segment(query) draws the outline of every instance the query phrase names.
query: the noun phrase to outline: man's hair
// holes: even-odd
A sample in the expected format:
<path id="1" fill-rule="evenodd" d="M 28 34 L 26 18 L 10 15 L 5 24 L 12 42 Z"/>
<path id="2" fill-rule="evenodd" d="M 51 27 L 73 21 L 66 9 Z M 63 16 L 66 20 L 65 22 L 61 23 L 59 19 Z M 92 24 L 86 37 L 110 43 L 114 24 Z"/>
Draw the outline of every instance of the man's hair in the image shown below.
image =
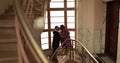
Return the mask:
<path id="1" fill-rule="evenodd" d="M 55 26 L 55 29 L 59 27 L 57 26 Z"/>

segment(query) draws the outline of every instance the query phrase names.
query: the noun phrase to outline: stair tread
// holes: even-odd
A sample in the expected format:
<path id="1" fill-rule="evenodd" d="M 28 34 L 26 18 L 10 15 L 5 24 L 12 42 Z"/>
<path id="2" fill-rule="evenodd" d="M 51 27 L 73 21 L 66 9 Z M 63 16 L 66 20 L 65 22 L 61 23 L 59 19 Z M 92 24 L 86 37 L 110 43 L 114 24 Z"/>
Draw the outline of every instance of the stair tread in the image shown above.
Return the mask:
<path id="1" fill-rule="evenodd" d="M 11 39 L 0 39 L 0 43 L 13 43 L 17 41 L 17 39 L 15 38 Z"/>
<path id="2" fill-rule="evenodd" d="M 17 51 L 0 51 L 0 59 L 5 58 L 13 57 L 17 57 Z"/>
<path id="3" fill-rule="evenodd" d="M 2 40 L 7 39 L 5 40 L 12 39 L 16 39 L 16 36 L 14 35 L 9 35 L 5 36 L 7 35 L 2 35 L 1 37 L 0 35 L 0 40 L 4 39 Z"/>
<path id="4" fill-rule="evenodd" d="M 15 28 L 4 28 L 0 29 L 0 35 L 7 35 L 5 34 L 10 35 L 15 35 Z"/>
<path id="5" fill-rule="evenodd" d="M 8 58 L 2 58 L 0 59 L 0 63 L 18 63 L 18 58 L 16 57 L 10 57 Z"/>

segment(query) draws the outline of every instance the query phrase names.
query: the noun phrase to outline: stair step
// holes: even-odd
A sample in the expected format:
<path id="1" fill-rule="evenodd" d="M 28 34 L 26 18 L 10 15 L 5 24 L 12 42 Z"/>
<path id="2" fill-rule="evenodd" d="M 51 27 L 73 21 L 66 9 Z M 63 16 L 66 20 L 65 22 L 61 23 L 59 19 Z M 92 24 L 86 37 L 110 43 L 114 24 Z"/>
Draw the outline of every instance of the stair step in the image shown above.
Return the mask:
<path id="1" fill-rule="evenodd" d="M 18 60 L 17 51 L 0 51 L 0 63 L 18 63 Z"/>
<path id="2" fill-rule="evenodd" d="M 9 57 L 11 58 L 4 58 L 0 59 L 0 63 L 18 63 L 18 58 L 17 57 L 13 58 Z"/>
<path id="3" fill-rule="evenodd" d="M 0 29 L 0 40 L 5 40 L 16 39 L 16 35 L 15 28 L 8 29 L 4 28 L 2 29 Z"/>
<path id="4" fill-rule="evenodd" d="M 7 43 L 0 43 L 0 55 L 1 55 L 1 51 L 17 51 L 17 45 L 14 41 L 13 43 L 7 42 L 9 43 L 5 42 Z M 0 56 L 0 57 L 1 57 L 2 56 Z"/>
<path id="5" fill-rule="evenodd" d="M 6 15 L 0 15 L 0 28 L 6 28 L 4 27 L 9 28 L 15 28 L 15 16 L 11 16 L 10 14 L 10 16 Z"/>
<path id="6" fill-rule="evenodd" d="M 14 35 L 2 35 L 4 36 L 0 36 L 0 40 L 5 39 L 5 40 L 14 39 L 15 38 L 16 40 L 16 36 Z"/>
<path id="7" fill-rule="evenodd" d="M 3 20 L 10 19 L 15 19 L 15 15 L 13 15 L 1 14 L 0 17 L 0 19 L 5 19 Z"/>
<path id="8" fill-rule="evenodd" d="M 15 15 L 15 10 L 8 10 L 4 13 L 7 15 Z"/>
<path id="9" fill-rule="evenodd" d="M 17 41 L 17 39 L 15 38 L 11 39 L 0 39 L 0 44 L 3 43 L 13 43 Z"/>
<path id="10" fill-rule="evenodd" d="M 0 36 L 6 35 L 5 36 L 11 35 L 10 36 L 12 35 L 15 36 L 16 35 L 15 28 L 10 29 L 2 28 L 4 29 L 0 29 Z"/>
<path id="11" fill-rule="evenodd" d="M 0 28 L 7 27 L 11 28 L 9 27 L 15 27 L 15 21 L 11 19 L 6 19 L 8 18 L 4 19 L 1 19 L 0 24 Z"/>
<path id="12" fill-rule="evenodd" d="M 17 57 L 17 51 L 0 51 L 0 59 L 5 58 L 12 58 Z"/>

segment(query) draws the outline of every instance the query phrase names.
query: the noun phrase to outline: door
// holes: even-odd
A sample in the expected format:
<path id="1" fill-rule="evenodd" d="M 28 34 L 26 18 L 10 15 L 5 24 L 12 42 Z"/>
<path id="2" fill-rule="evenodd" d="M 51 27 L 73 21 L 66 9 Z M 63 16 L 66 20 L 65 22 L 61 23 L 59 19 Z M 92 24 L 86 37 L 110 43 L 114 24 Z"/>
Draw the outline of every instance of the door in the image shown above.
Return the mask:
<path id="1" fill-rule="evenodd" d="M 106 21 L 107 19 L 106 24 L 106 36 L 105 49 L 105 53 L 111 57 L 112 59 L 116 60 L 117 51 L 117 47 L 118 35 L 118 22 L 119 24 L 118 18 L 119 20 L 118 15 L 118 2 L 116 1 L 112 1 L 114 2 L 108 2 L 107 5 L 107 10 Z"/>

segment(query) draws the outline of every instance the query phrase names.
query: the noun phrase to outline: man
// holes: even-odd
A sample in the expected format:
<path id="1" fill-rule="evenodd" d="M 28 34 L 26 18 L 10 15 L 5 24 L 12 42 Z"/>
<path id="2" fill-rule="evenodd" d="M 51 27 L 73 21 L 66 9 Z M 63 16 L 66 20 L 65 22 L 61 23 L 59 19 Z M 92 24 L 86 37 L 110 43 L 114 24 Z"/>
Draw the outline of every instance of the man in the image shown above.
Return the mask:
<path id="1" fill-rule="evenodd" d="M 60 39 L 61 39 L 59 31 L 59 27 L 57 26 L 55 26 L 55 30 L 53 32 L 53 44 L 52 42 L 53 54 L 59 46 Z M 58 62 L 56 55 L 56 53 L 54 57 L 53 56 L 53 61 Z"/>

